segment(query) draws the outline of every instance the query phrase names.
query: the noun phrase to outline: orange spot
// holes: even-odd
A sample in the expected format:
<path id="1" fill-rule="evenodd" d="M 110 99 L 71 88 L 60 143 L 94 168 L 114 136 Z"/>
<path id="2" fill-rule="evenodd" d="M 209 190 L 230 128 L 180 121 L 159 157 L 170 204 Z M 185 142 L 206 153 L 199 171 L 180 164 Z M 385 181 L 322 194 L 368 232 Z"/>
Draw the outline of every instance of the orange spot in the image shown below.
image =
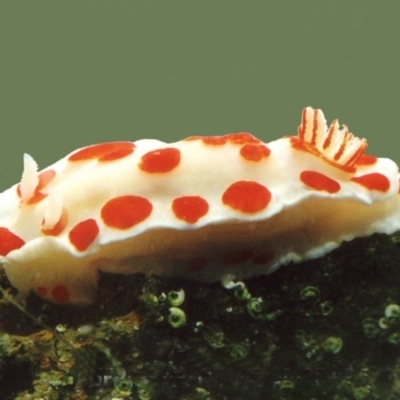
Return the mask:
<path id="1" fill-rule="evenodd" d="M 172 203 L 172 209 L 174 213 L 177 218 L 183 220 L 188 223 L 195 223 L 202 217 L 208 213 L 209 206 L 206 200 L 199 196 L 185 196 L 178 198 L 174 199 Z"/>
<path id="2" fill-rule="evenodd" d="M 376 163 L 378 159 L 374 156 L 373 155 L 369 155 L 363 154 L 357 159 L 356 164 L 357 165 L 372 165 Z"/>
<path id="3" fill-rule="evenodd" d="M 69 239 L 70 241 L 78 251 L 85 251 L 93 242 L 99 234 L 99 227 L 94 219 L 88 219 L 83 221 L 82 221 L 77 224 L 73 227 L 69 233 Z"/>
<path id="4" fill-rule="evenodd" d="M 221 145 L 226 144 L 227 140 L 227 136 L 202 136 L 199 135 L 195 136 L 191 136 L 184 139 L 186 141 L 201 140 L 204 144 L 209 145 Z"/>
<path id="5" fill-rule="evenodd" d="M 189 270 L 193 272 L 198 272 L 203 270 L 207 267 L 208 261 L 206 257 L 194 257 L 196 258 L 189 259 L 187 263 Z"/>
<path id="6" fill-rule="evenodd" d="M 226 144 L 226 142 L 227 140 L 225 136 L 211 136 L 207 137 L 203 137 L 202 140 L 204 144 L 211 145 L 221 145 Z"/>
<path id="7" fill-rule="evenodd" d="M 68 222 L 68 215 L 67 210 L 63 207 L 62 212 L 62 213 L 59 220 L 54 226 L 54 227 L 47 229 L 42 228 L 41 230 L 44 235 L 55 236 L 59 235 L 65 228 Z M 46 223 L 43 219 L 42 224 Z"/>
<path id="8" fill-rule="evenodd" d="M 239 250 L 241 251 L 236 251 L 227 253 L 222 256 L 222 262 L 227 265 L 235 264 L 244 263 L 252 258 L 254 253 L 254 250 Z"/>
<path id="9" fill-rule="evenodd" d="M 20 237 L 13 233 L 8 229 L 4 227 L 0 227 L 0 255 L 5 256 L 10 252 L 17 249 L 21 248 L 25 243 Z"/>
<path id="10" fill-rule="evenodd" d="M 275 252 L 273 251 L 265 251 L 258 255 L 253 258 L 253 263 L 256 265 L 267 264 L 275 258 Z"/>
<path id="11" fill-rule="evenodd" d="M 110 142 L 98 144 L 86 147 L 81 149 L 69 156 L 68 160 L 73 162 L 78 161 L 83 161 L 87 160 L 98 159 L 98 161 L 113 161 L 127 156 L 133 153 L 135 147 L 134 143 L 130 142 L 124 142 Z"/>
<path id="12" fill-rule="evenodd" d="M 228 134 L 224 136 L 230 143 L 235 144 L 258 144 L 262 143 L 261 141 L 249 133 L 247 132 L 242 132 L 240 133 L 236 133 Z"/>
<path id="13" fill-rule="evenodd" d="M 326 191 L 330 193 L 334 193 L 338 192 L 341 188 L 340 184 L 336 181 L 332 179 L 325 175 L 315 171 L 303 171 L 300 175 L 300 180 L 306 185 L 316 190 L 322 191 Z"/>
<path id="14" fill-rule="evenodd" d="M 352 181 L 357 183 L 365 187 L 370 190 L 375 190 L 379 191 L 384 192 L 388 191 L 390 187 L 390 182 L 387 177 L 379 173 L 371 173 L 359 177 L 355 177 L 351 178 Z"/>
<path id="15" fill-rule="evenodd" d="M 38 294 L 38 295 L 43 297 L 47 295 L 48 293 L 48 289 L 46 287 L 42 287 L 40 286 L 36 288 L 36 290 Z"/>
<path id="16" fill-rule="evenodd" d="M 221 136 L 191 136 L 184 139 L 186 141 L 198 140 L 202 140 L 204 144 L 211 145 L 222 145 L 228 142 L 234 144 L 258 144 L 262 142 L 248 132 L 241 132 L 239 133 L 233 133 Z"/>
<path id="17" fill-rule="evenodd" d="M 47 170 L 42 172 L 38 175 L 39 180 L 38 184 L 32 197 L 27 200 L 26 199 L 26 204 L 33 205 L 31 204 L 36 204 L 48 196 L 47 195 L 40 192 L 43 189 L 49 184 L 54 177 L 55 177 L 56 173 L 54 170 Z M 19 184 L 17 187 L 17 194 L 20 198 L 21 197 L 20 186 Z"/>
<path id="18" fill-rule="evenodd" d="M 139 166 L 140 169 L 146 172 L 153 173 L 163 173 L 168 172 L 172 170 L 178 166 L 180 162 L 180 151 L 175 148 L 163 148 L 165 149 L 160 149 L 149 152 L 142 156 Z"/>
<path id="19" fill-rule="evenodd" d="M 101 216 L 105 224 L 110 227 L 120 229 L 128 229 L 141 222 L 150 216 L 153 206 L 148 200 L 142 197 L 129 195 L 114 198 L 108 201 L 101 209 Z"/>
<path id="20" fill-rule="evenodd" d="M 69 292 L 66 286 L 61 284 L 54 287 L 51 292 L 51 296 L 53 300 L 59 303 L 64 303 L 69 301 L 70 297 L 70 296 Z"/>
<path id="21" fill-rule="evenodd" d="M 245 144 L 240 150 L 240 155 L 245 159 L 249 161 L 255 161 L 257 162 L 269 156 L 270 154 L 270 149 L 265 146 L 266 145 Z"/>
<path id="22" fill-rule="evenodd" d="M 256 182 L 250 181 L 238 181 L 227 188 L 222 197 L 222 202 L 233 209 L 246 213 L 254 213 L 265 209 L 271 200 L 271 193 L 266 187 Z"/>

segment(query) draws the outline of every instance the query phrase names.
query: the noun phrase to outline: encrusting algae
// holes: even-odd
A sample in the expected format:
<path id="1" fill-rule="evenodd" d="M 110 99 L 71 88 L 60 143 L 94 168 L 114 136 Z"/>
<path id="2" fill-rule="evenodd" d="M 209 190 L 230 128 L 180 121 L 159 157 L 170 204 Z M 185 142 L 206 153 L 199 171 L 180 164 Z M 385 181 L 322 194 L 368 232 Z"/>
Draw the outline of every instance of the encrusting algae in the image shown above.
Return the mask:
<path id="1" fill-rule="evenodd" d="M 0 304 L 0 321 L 2 328 L 0 339 L 0 387 L 2 399 L 163 399 L 183 400 L 206 399 L 225 400 L 264 399 L 314 399 L 318 400 L 357 399 L 397 399 L 400 395 L 400 290 L 397 284 L 399 278 L 400 240 L 398 236 L 375 235 L 346 244 L 326 257 L 281 269 L 272 275 L 240 282 L 224 282 L 225 286 L 140 275 L 125 277 L 103 273 L 99 285 L 100 300 L 93 305 L 81 308 L 53 305 L 31 294 L 26 304 L 26 311 L 34 320 L 3 298 Z M 1 282 L 7 293 L 14 293 L 3 275 Z M 178 318 L 171 323 L 171 314 Z"/>

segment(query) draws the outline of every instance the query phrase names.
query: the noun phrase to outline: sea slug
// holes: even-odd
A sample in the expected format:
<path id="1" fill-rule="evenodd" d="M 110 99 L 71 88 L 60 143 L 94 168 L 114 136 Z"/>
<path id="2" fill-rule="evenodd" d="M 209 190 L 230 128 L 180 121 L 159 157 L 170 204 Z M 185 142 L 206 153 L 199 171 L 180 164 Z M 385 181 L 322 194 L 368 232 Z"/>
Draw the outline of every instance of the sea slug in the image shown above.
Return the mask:
<path id="1" fill-rule="evenodd" d="M 78 149 L 39 173 L 34 159 L 25 153 L 22 181 L 0 194 L 0 260 L 10 281 L 23 299 L 31 291 L 55 303 L 86 304 L 95 300 L 99 270 L 124 274 L 139 272 L 173 276 L 212 282 L 230 276 L 241 279 L 271 272 L 281 265 L 321 256 L 339 246 L 342 241 L 378 232 L 390 234 L 400 228 L 399 170 L 396 164 L 389 159 L 364 154 L 368 142 L 351 134 L 345 125 L 341 130 L 336 119 L 328 128 L 322 111 L 309 108 L 303 110 L 297 136 L 287 136 L 266 144 L 248 133 L 238 133 L 221 136 L 194 136 L 169 144 L 156 140 L 141 140 L 134 142 L 112 142 L 93 145 Z"/>

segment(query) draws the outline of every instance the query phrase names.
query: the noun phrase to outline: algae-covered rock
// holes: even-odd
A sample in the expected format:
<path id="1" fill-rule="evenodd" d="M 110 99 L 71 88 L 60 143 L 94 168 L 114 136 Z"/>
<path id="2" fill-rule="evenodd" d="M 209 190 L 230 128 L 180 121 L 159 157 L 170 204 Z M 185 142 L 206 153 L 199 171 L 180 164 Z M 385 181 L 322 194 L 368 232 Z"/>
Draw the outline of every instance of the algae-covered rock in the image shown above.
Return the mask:
<path id="1" fill-rule="evenodd" d="M 239 282 L 225 282 L 211 285 L 142 275 L 128 276 L 101 274 L 98 302 L 88 307 L 63 307 L 46 303 L 32 295 L 27 300 L 25 314 L 4 299 L 0 301 L 0 387 L 2 399 L 154 399 L 167 400 L 230 399 L 316 399 L 396 399 L 400 397 L 400 285 L 400 236 L 375 235 L 347 243 L 326 257 L 301 264 L 291 264 L 270 275 Z M 15 293 L 2 274 L 2 285 L 9 294 Z"/>

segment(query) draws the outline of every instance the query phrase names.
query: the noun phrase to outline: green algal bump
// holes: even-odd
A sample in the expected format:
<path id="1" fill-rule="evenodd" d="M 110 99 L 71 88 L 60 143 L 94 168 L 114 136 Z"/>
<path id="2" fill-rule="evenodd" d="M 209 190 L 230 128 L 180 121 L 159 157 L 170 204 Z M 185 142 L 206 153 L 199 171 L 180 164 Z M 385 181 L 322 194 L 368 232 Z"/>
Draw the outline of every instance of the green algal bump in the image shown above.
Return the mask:
<path id="1" fill-rule="evenodd" d="M 361 387 L 357 387 L 352 390 L 354 399 L 357 400 L 363 400 L 369 398 L 369 396 L 371 392 L 371 388 L 368 386 L 363 386 Z"/>
<path id="2" fill-rule="evenodd" d="M 389 320 L 384 317 L 382 317 L 378 320 L 378 324 L 381 329 L 386 330 L 390 328 L 391 324 Z"/>
<path id="3" fill-rule="evenodd" d="M 150 310 L 155 308 L 157 307 L 159 303 L 158 298 L 157 296 L 151 293 L 144 293 L 140 298 L 146 308 Z"/>
<path id="4" fill-rule="evenodd" d="M 319 298 L 320 293 L 319 289 L 313 286 L 308 286 L 304 288 L 303 288 L 300 293 L 300 296 L 302 300 L 315 300 Z"/>
<path id="5" fill-rule="evenodd" d="M 248 301 L 247 305 L 247 309 L 251 317 L 258 319 L 262 318 L 262 314 L 261 314 L 263 310 L 262 306 L 262 302 L 263 302 L 262 298 L 252 298 Z"/>
<path id="6" fill-rule="evenodd" d="M 55 328 L 58 333 L 64 333 L 67 329 L 65 325 L 63 324 L 58 324 Z"/>
<path id="7" fill-rule="evenodd" d="M 333 311 L 334 309 L 330 302 L 328 301 L 324 301 L 319 304 L 319 308 L 321 312 L 322 315 L 326 316 L 330 315 Z"/>
<path id="8" fill-rule="evenodd" d="M 145 378 L 139 378 L 135 383 L 135 385 L 137 389 L 137 398 L 140 400 L 150 400 L 153 398 L 152 395 L 153 390 L 152 389 L 151 384 L 149 380 Z"/>
<path id="9" fill-rule="evenodd" d="M 145 389 L 138 389 L 137 393 L 138 395 L 138 399 L 141 400 L 151 400 L 151 394 Z"/>
<path id="10" fill-rule="evenodd" d="M 398 321 L 400 318 L 400 306 L 396 304 L 389 304 L 385 309 L 385 315 L 386 319 L 393 323 L 394 322 Z"/>
<path id="11" fill-rule="evenodd" d="M 175 307 L 179 306 L 184 302 L 185 298 L 185 293 L 183 289 L 182 289 L 178 291 L 170 291 L 167 296 L 167 299 L 171 306 Z"/>
<path id="12" fill-rule="evenodd" d="M 225 346 L 224 341 L 225 336 L 223 331 L 218 327 L 214 325 L 207 325 L 203 326 L 201 331 L 204 339 L 206 340 L 211 347 L 216 348 L 220 348 Z"/>
<path id="13" fill-rule="evenodd" d="M 329 337 L 323 342 L 322 347 L 325 351 L 331 353 L 336 354 L 341 350 L 343 343 L 342 339 L 338 337 Z"/>
<path id="14" fill-rule="evenodd" d="M 245 344 L 246 345 L 240 344 L 235 344 L 230 347 L 229 352 L 230 357 L 235 361 L 241 360 L 245 358 L 248 354 L 249 352 L 249 346 Z"/>
<path id="15" fill-rule="evenodd" d="M 293 398 L 294 393 L 295 385 L 292 381 L 288 380 L 282 380 L 280 385 L 279 388 L 279 399 L 282 400 L 289 400 Z"/>
<path id="16" fill-rule="evenodd" d="M 86 325 L 82 325 L 77 329 L 77 333 L 82 336 L 88 336 L 92 335 L 95 330 L 95 329 L 94 325 L 90 324 L 84 324 Z"/>
<path id="17" fill-rule="evenodd" d="M 396 333 L 392 333 L 387 339 L 387 342 L 393 345 L 399 345 L 400 343 L 400 333 L 398 332 L 394 332 Z"/>
<path id="18" fill-rule="evenodd" d="M 18 353 L 19 349 L 20 351 L 21 344 L 14 340 L 9 334 L 5 333 L 0 333 L 0 360 L 5 357 L 7 357 Z"/>
<path id="19" fill-rule="evenodd" d="M 365 336 L 370 339 L 375 337 L 379 334 L 380 330 L 379 326 L 378 321 L 375 320 L 371 318 L 367 318 L 362 321 L 362 325 L 363 331 Z"/>
<path id="20" fill-rule="evenodd" d="M 173 307 L 169 308 L 169 310 L 168 323 L 174 328 L 179 328 L 185 325 L 186 323 L 186 315 L 184 311 L 177 307 Z"/>
<path id="21" fill-rule="evenodd" d="M 240 282 L 236 282 L 236 285 L 234 289 L 234 296 L 240 300 L 246 300 L 250 299 L 251 296 L 244 282 L 238 281 Z"/>
<path id="22" fill-rule="evenodd" d="M 133 384 L 132 380 L 124 378 L 116 381 L 115 386 L 115 390 L 120 393 L 126 394 L 130 394 L 132 390 Z"/>
<path id="23" fill-rule="evenodd" d="M 211 399 L 210 394 L 210 392 L 206 391 L 204 388 L 198 387 L 195 390 L 196 394 L 199 396 L 199 400 L 207 400 Z"/>

